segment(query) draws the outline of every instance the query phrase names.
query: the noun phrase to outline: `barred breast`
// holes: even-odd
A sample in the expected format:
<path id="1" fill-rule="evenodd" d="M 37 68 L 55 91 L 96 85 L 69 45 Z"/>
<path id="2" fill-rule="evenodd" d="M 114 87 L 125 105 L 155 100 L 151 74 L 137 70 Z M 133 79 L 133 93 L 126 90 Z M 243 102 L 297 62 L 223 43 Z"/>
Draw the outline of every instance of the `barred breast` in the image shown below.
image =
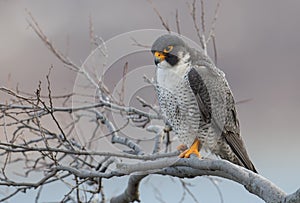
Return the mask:
<path id="1" fill-rule="evenodd" d="M 188 68 L 181 76 L 169 70 L 159 69 L 157 71 L 157 81 L 156 90 L 161 111 L 162 114 L 166 122 L 171 125 L 175 133 L 178 137 L 181 142 L 189 147 L 190 147 L 195 139 L 196 138 L 200 139 L 203 147 L 209 150 L 212 146 L 206 146 L 208 145 L 215 145 L 215 136 L 213 136 L 214 132 L 210 126 L 204 121 L 202 117 L 194 94 L 190 86 L 187 76 Z M 164 71 L 168 71 L 167 73 Z"/>

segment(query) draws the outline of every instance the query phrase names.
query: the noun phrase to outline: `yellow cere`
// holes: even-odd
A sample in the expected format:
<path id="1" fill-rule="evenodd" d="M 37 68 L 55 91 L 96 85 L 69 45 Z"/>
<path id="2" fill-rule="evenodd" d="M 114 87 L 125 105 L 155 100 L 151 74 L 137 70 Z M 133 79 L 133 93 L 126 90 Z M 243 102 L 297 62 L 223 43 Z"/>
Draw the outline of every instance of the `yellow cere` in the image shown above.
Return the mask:
<path id="1" fill-rule="evenodd" d="M 156 51 L 154 54 L 156 58 L 161 59 L 159 60 L 164 60 L 165 59 L 165 55 L 163 53 Z"/>

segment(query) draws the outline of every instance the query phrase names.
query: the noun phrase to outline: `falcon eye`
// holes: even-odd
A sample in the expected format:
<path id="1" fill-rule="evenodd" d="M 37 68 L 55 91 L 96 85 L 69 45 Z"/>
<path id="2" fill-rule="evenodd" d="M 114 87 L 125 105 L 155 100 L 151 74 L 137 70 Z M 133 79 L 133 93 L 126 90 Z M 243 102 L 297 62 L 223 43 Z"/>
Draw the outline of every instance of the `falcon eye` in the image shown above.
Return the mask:
<path id="1" fill-rule="evenodd" d="M 173 47 L 174 46 L 169 45 L 171 46 L 169 46 L 163 50 L 164 53 L 168 53 L 172 51 Z"/>

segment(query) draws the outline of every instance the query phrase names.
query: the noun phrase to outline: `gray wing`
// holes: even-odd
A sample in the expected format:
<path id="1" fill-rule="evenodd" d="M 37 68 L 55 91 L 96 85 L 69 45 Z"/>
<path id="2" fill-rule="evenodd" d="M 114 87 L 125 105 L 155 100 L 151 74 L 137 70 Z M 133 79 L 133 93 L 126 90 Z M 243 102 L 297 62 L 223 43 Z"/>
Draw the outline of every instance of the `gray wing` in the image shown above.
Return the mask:
<path id="1" fill-rule="evenodd" d="M 240 137 L 239 123 L 237 118 L 237 114 L 236 112 L 234 99 L 230 90 L 227 92 L 228 104 L 228 120 L 225 124 L 222 134 L 228 144 L 236 156 L 237 156 L 239 163 L 240 161 L 239 165 L 244 166 L 244 167 L 257 173 L 257 171 L 255 168 L 248 155 L 243 141 L 241 135 Z"/>
<path id="2" fill-rule="evenodd" d="M 211 107 L 211 103 L 209 93 L 206 85 L 200 74 L 199 74 L 195 68 L 191 68 L 191 69 L 188 73 L 188 78 L 189 84 L 194 94 L 197 101 L 198 105 L 201 115 L 205 122 L 205 123 L 209 123 L 211 120 L 212 114 Z"/>
<path id="3" fill-rule="evenodd" d="M 235 107 L 235 104 L 233 96 L 226 80 L 222 72 L 213 72 L 217 70 L 213 70 L 209 68 L 204 68 L 200 66 L 194 66 L 188 73 L 188 77 L 191 89 L 192 89 L 196 99 L 202 116 L 205 122 L 212 122 L 213 126 L 217 127 L 220 131 L 225 140 L 232 150 L 236 157 L 235 163 L 253 171 L 257 172 L 254 166 L 250 160 L 245 148 L 243 141 L 240 135 L 239 124 Z M 221 107 L 213 103 L 212 99 L 222 103 L 225 102 L 221 108 L 225 107 L 224 114 L 220 113 L 224 118 L 215 118 L 212 115 L 212 108 L 217 108 Z M 223 120 L 223 125 L 219 125 L 217 120 Z"/>

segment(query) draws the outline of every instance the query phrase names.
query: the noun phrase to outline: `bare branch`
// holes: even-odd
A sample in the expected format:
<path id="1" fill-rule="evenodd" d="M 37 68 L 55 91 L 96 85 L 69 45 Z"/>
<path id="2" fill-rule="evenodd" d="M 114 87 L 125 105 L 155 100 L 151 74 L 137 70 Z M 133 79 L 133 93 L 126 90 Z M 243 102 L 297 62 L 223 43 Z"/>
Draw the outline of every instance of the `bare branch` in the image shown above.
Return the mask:
<path id="1" fill-rule="evenodd" d="M 136 39 L 131 37 L 131 39 L 133 42 L 133 44 L 132 45 L 140 47 L 147 48 L 148 49 L 152 47 L 150 45 L 142 44 L 136 40 Z"/>
<path id="2" fill-rule="evenodd" d="M 214 39 L 215 33 L 216 24 L 218 17 L 219 12 L 221 5 L 221 0 L 218 0 L 215 10 L 214 15 L 214 17 L 212 21 L 210 30 L 208 36 L 208 38 L 206 42 L 208 44 L 213 37 Z"/>
<path id="3" fill-rule="evenodd" d="M 177 32 L 180 36 L 181 35 L 180 26 L 179 17 L 178 13 L 178 9 L 176 9 L 176 16 L 175 14 L 176 20 L 176 24 Z"/>
<path id="4" fill-rule="evenodd" d="M 207 176 L 207 177 L 212 183 L 215 187 L 216 188 L 220 198 L 220 202 L 223 203 L 224 203 L 224 200 L 223 195 L 218 184 L 217 185 L 217 181 L 216 178 L 211 177 Z"/>
<path id="5" fill-rule="evenodd" d="M 90 47 L 91 51 L 92 49 L 92 48 L 95 44 L 96 39 L 94 31 L 94 27 L 92 17 L 93 16 L 89 15 L 89 31 Z"/>
<path id="6" fill-rule="evenodd" d="M 263 177 L 259 175 L 241 167 L 233 164 L 225 160 L 200 160 L 196 158 L 185 159 L 173 158 L 169 158 L 167 159 L 160 159 L 160 160 L 134 164 L 125 164 L 119 163 L 118 166 L 119 171 L 126 174 L 131 173 L 137 173 L 137 172 L 141 174 L 156 173 L 164 175 L 170 175 L 180 177 L 188 177 L 190 178 L 203 175 L 210 175 L 217 176 L 229 179 L 244 185 L 247 190 L 252 193 L 258 196 L 267 202 L 279 202 L 286 198 L 286 194 L 279 188 L 274 184 L 269 181 Z"/>
<path id="7" fill-rule="evenodd" d="M 205 55 L 207 55 L 207 46 L 205 38 L 205 34 L 203 32 L 201 35 L 200 29 L 197 22 L 196 11 L 196 0 L 193 0 L 192 5 L 190 7 L 190 14 L 192 18 L 195 30 L 196 30 L 196 33 Z M 203 22 L 202 24 L 204 27 L 204 21 L 201 22 Z M 204 18 L 204 12 L 203 14 L 203 20 Z M 202 28 L 205 29 L 205 27 Z"/>
<path id="8" fill-rule="evenodd" d="M 171 30 L 169 26 L 165 21 L 158 10 L 157 9 L 154 5 L 152 1 L 153 0 L 146 0 L 149 2 L 157 16 L 158 16 L 164 28 L 165 28 L 170 34 Z"/>
<path id="9" fill-rule="evenodd" d="M 199 202 L 192 192 L 190 190 L 188 187 L 189 184 L 188 184 L 184 181 L 180 179 L 181 180 L 179 180 L 184 190 L 184 191 L 188 191 L 186 192 L 191 196 L 194 201 L 194 202 L 199 203 Z"/>
<path id="10" fill-rule="evenodd" d="M 121 105 L 124 105 L 125 91 L 125 86 L 126 78 L 127 78 L 126 76 L 128 72 L 128 63 L 127 61 L 124 65 L 123 69 L 122 82 L 121 91 L 119 95 L 120 99 L 120 101 L 119 101 Z"/>
<path id="11" fill-rule="evenodd" d="M 212 40 L 213 47 L 214 53 L 214 61 L 216 67 L 218 65 L 217 62 L 218 55 L 217 54 L 216 39 L 214 35 L 211 36 Z"/>
<path id="12" fill-rule="evenodd" d="M 164 136 L 164 127 L 155 125 L 148 126 L 146 130 L 150 132 L 154 132 L 156 134 L 155 141 L 155 142 L 152 153 L 155 154 L 161 151 L 161 143 Z"/>
<path id="13" fill-rule="evenodd" d="M 140 182 L 143 178 L 147 176 L 148 175 L 131 175 L 129 179 L 127 188 L 126 189 L 123 193 L 117 196 L 112 198 L 110 202 L 113 203 L 124 203 L 133 202 L 135 201 L 140 202 L 139 197 L 139 193 L 138 191 Z"/>
<path id="14" fill-rule="evenodd" d="M 79 71 L 80 69 L 81 68 L 74 63 L 67 57 L 65 56 L 59 51 L 54 47 L 52 43 L 43 32 L 39 25 L 33 16 L 31 12 L 27 11 L 27 13 L 30 18 L 30 20 L 27 20 L 27 21 L 29 25 L 38 36 L 41 40 L 46 46 L 46 47 L 50 49 L 52 53 L 54 53 L 55 56 L 66 65 L 70 66 L 73 70 Z"/>
<path id="15" fill-rule="evenodd" d="M 86 151 L 82 150 L 72 151 L 66 149 L 50 148 L 52 147 L 47 148 L 37 147 L 31 147 L 13 144 L 4 143 L 0 143 L 0 149 L 4 150 L 8 152 L 22 153 L 25 152 L 53 152 L 66 154 L 75 155 L 84 155 L 99 156 L 103 156 L 124 158 L 142 160 L 153 160 L 165 157 L 173 157 L 179 155 L 179 152 L 177 151 L 172 152 L 164 154 L 146 155 L 135 155 L 122 153 L 104 152 Z"/>
<path id="16" fill-rule="evenodd" d="M 205 26 L 205 10 L 204 1 L 202 0 L 200 1 L 201 5 L 201 19 L 202 31 L 204 35 L 206 31 Z"/>

